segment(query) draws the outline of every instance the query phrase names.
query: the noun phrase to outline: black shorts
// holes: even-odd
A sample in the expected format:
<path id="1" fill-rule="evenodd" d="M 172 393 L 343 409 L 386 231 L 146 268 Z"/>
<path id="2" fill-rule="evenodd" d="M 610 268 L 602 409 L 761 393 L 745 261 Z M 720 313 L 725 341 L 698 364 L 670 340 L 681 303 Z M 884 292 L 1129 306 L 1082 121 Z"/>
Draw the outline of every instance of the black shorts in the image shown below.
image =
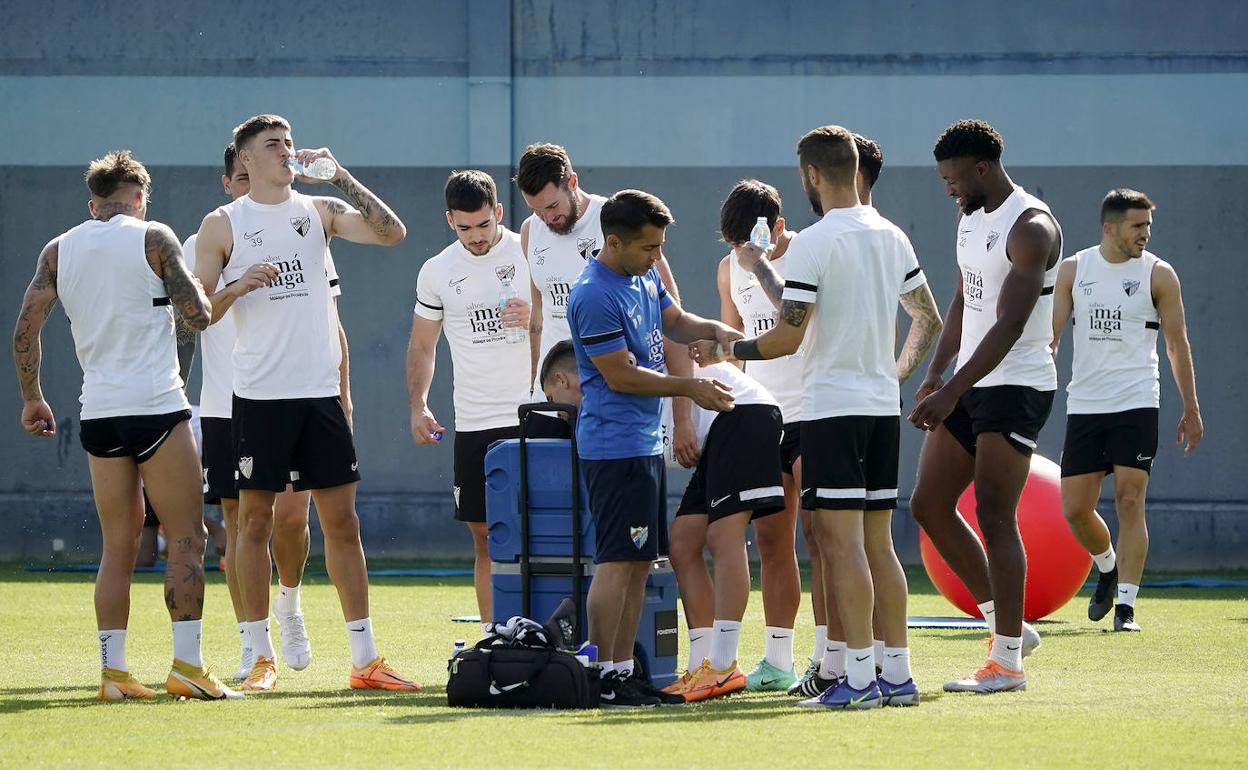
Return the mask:
<path id="1" fill-rule="evenodd" d="M 581 460 L 590 509 L 595 525 L 595 550 L 594 563 L 650 561 L 669 553 L 666 510 L 666 471 L 664 457 L 660 455 L 604 460 Z"/>
<path id="2" fill-rule="evenodd" d="M 972 457 L 976 451 L 976 437 L 982 433 L 1002 433 L 1009 444 L 1028 457 L 1035 451 L 1038 436 L 1050 413 L 1056 391 L 1042 391 L 1026 386 L 1004 385 L 980 388 L 975 386 L 964 393 L 949 416 L 944 421 L 944 426 Z"/>
<path id="3" fill-rule="evenodd" d="M 517 438 L 519 434 L 518 425 L 499 428 L 455 433 L 453 452 L 453 492 L 455 504 L 455 517 L 457 521 L 483 523 L 487 521 L 485 497 L 485 456 L 491 445 L 498 441 Z M 527 436 L 533 438 L 570 438 L 570 428 L 564 420 L 541 414 L 531 414 L 527 419 Z"/>
<path id="4" fill-rule="evenodd" d="M 896 507 L 897 491 L 900 421 L 899 416 L 841 416 L 803 422 L 801 436 L 803 464 L 802 473 L 802 508 L 812 510 L 892 510 Z"/>
<path id="5" fill-rule="evenodd" d="M 708 515 L 708 523 L 741 511 L 753 511 L 752 520 L 781 511 L 785 505 L 780 454 L 771 448 L 779 446 L 783 427 L 780 411 L 776 406 L 754 404 L 740 406 L 716 416 L 711 424 L 701 456 L 683 496 L 676 515 L 699 514 Z"/>
<path id="6" fill-rule="evenodd" d="M 1140 408 L 1116 413 L 1096 414 L 1068 414 L 1064 447 L 1061 459 L 1061 477 L 1103 472 L 1112 475 L 1115 466 L 1131 467 L 1150 473 L 1158 442 L 1158 408 Z"/>
<path id="7" fill-rule="evenodd" d="M 792 475 L 794 467 L 801 456 L 800 437 L 800 422 L 791 422 L 783 424 L 782 437 L 780 443 L 780 454 L 782 473 Z"/>
<path id="8" fill-rule="evenodd" d="M 234 395 L 231 420 L 237 488 L 283 492 L 289 483 L 297 491 L 331 488 L 358 481 L 360 477 L 351 430 L 338 396 L 315 398 L 259 400 L 247 399 Z"/>
<path id="9" fill-rule="evenodd" d="M 205 504 L 219 505 L 222 499 L 237 500 L 238 497 L 231 422 L 230 418 L 210 417 L 200 417 L 202 438 L 201 459 L 203 471 L 203 492 Z"/>
<path id="10" fill-rule="evenodd" d="M 81 420 L 80 428 L 80 441 L 85 451 L 96 457 L 111 458 L 131 457 L 138 463 L 146 462 L 156 453 L 179 423 L 190 419 L 192 413 L 188 410 L 180 410 L 172 413 L 153 415 L 122 416 Z"/>

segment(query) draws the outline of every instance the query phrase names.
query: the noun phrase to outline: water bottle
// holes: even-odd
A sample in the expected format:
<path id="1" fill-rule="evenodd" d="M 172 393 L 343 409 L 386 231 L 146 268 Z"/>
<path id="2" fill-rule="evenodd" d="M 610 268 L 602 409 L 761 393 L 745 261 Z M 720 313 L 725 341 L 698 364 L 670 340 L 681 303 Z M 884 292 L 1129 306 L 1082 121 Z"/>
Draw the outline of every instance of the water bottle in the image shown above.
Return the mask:
<path id="1" fill-rule="evenodd" d="M 450 660 L 454 660 L 460 656 L 466 649 L 466 641 L 462 639 L 457 639 L 454 644 Z"/>
<path id="2" fill-rule="evenodd" d="M 508 301 L 519 296 L 510 279 L 502 279 L 498 304 L 500 317 Z M 524 343 L 527 338 L 527 330 L 522 327 L 503 326 L 502 329 L 506 343 Z"/>
<path id="3" fill-rule="evenodd" d="M 317 158 L 306 166 L 296 158 L 292 157 L 286 161 L 286 165 L 297 175 L 320 180 L 330 180 L 337 174 L 337 167 L 333 160 L 327 157 Z"/>
<path id="4" fill-rule="evenodd" d="M 755 225 L 751 231 L 750 236 L 750 242 L 765 251 L 771 246 L 770 236 L 770 227 L 768 226 L 766 217 L 758 217 Z"/>

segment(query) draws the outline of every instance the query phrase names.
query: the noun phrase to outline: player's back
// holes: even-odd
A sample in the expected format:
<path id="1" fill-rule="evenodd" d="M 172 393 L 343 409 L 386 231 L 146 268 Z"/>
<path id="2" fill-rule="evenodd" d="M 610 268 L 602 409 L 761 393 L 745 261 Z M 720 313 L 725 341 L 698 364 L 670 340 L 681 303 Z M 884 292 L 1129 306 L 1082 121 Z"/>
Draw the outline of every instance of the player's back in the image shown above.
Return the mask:
<path id="1" fill-rule="evenodd" d="M 806 343 L 805 396 L 802 414 L 804 421 L 842 415 L 897 415 L 899 399 L 895 360 L 895 321 L 899 294 L 920 285 L 923 279 L 912 246 L 902 231 L 868 205 L 830 210 L 820 221 L 798 234 L 789 248 L 790 269 L 784 298 L 816 303 Z"/>
<path id="2" fill-rule="evenodd" d="M 88 220 L 62 235 L 58 243 L 57 292 L 68 316 L 79 362 L 83 368 L 82 419 L 90 419 L 128 415 L 162 414 L 188 408 L 178 373 L 173 311 L 162 280 L 154 273 L 146 257 L 145 239 L 149 223 L 126 215 L 115 215 L 106 221 Z"/>

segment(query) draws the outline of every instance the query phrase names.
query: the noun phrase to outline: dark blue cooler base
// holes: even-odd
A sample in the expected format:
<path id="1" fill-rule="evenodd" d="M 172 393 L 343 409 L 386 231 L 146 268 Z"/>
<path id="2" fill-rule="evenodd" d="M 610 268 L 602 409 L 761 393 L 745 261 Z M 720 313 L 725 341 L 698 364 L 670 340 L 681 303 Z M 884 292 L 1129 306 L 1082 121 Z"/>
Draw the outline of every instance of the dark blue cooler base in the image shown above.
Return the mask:
<path id="1" fill-rule="evenodd" d="M 679 631 L 677 613 L 677 584 L 674 572 L 666 558 L 654 562 L 647 581 L 645 602 L 643 606 L 635 650 L 635 656 L 641 668 L 655 686 L 663 687 L 676 679 L 679 651 Z M 532 568 L 529 618 L 544 623 L 563 598 L 572 595 L 571 563 L 569 559 L 534 562 Z M 493 621 L 502 622 L 522 612 L 520 565 L 516 563 L 493 563 L 492 568 Z M 582 592 L 587 593 L 594 567 L 587 563 Z M 582 629 L 588 629 L 587 618 L 581 617 Z M 585 607 L 583 595 L 580 607 Z"/>

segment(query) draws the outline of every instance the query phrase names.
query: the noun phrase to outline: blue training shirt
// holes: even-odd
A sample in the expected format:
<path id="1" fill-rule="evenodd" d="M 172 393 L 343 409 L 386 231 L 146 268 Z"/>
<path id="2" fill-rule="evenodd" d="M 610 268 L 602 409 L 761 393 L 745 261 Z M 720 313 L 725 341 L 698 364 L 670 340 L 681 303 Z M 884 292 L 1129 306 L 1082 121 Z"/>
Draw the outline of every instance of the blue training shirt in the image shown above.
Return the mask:
<path id="1" fill-rule="evenodd" d="M 611 390 L 590 358 L 625 348 L 635 357 L 637 365 L 666 374 L 661 312 L 673 303 L 654 267 L 643 276 L 622 276 L 598 260 L 590 260 L 571 288 L 567 314 L 580 377 L 582 403 L 577 425 L 577 438 L 580 457 L 589 461 L 652 456 L 662 453 L 660 425 L 661 398 L 626 394 Z"/>

